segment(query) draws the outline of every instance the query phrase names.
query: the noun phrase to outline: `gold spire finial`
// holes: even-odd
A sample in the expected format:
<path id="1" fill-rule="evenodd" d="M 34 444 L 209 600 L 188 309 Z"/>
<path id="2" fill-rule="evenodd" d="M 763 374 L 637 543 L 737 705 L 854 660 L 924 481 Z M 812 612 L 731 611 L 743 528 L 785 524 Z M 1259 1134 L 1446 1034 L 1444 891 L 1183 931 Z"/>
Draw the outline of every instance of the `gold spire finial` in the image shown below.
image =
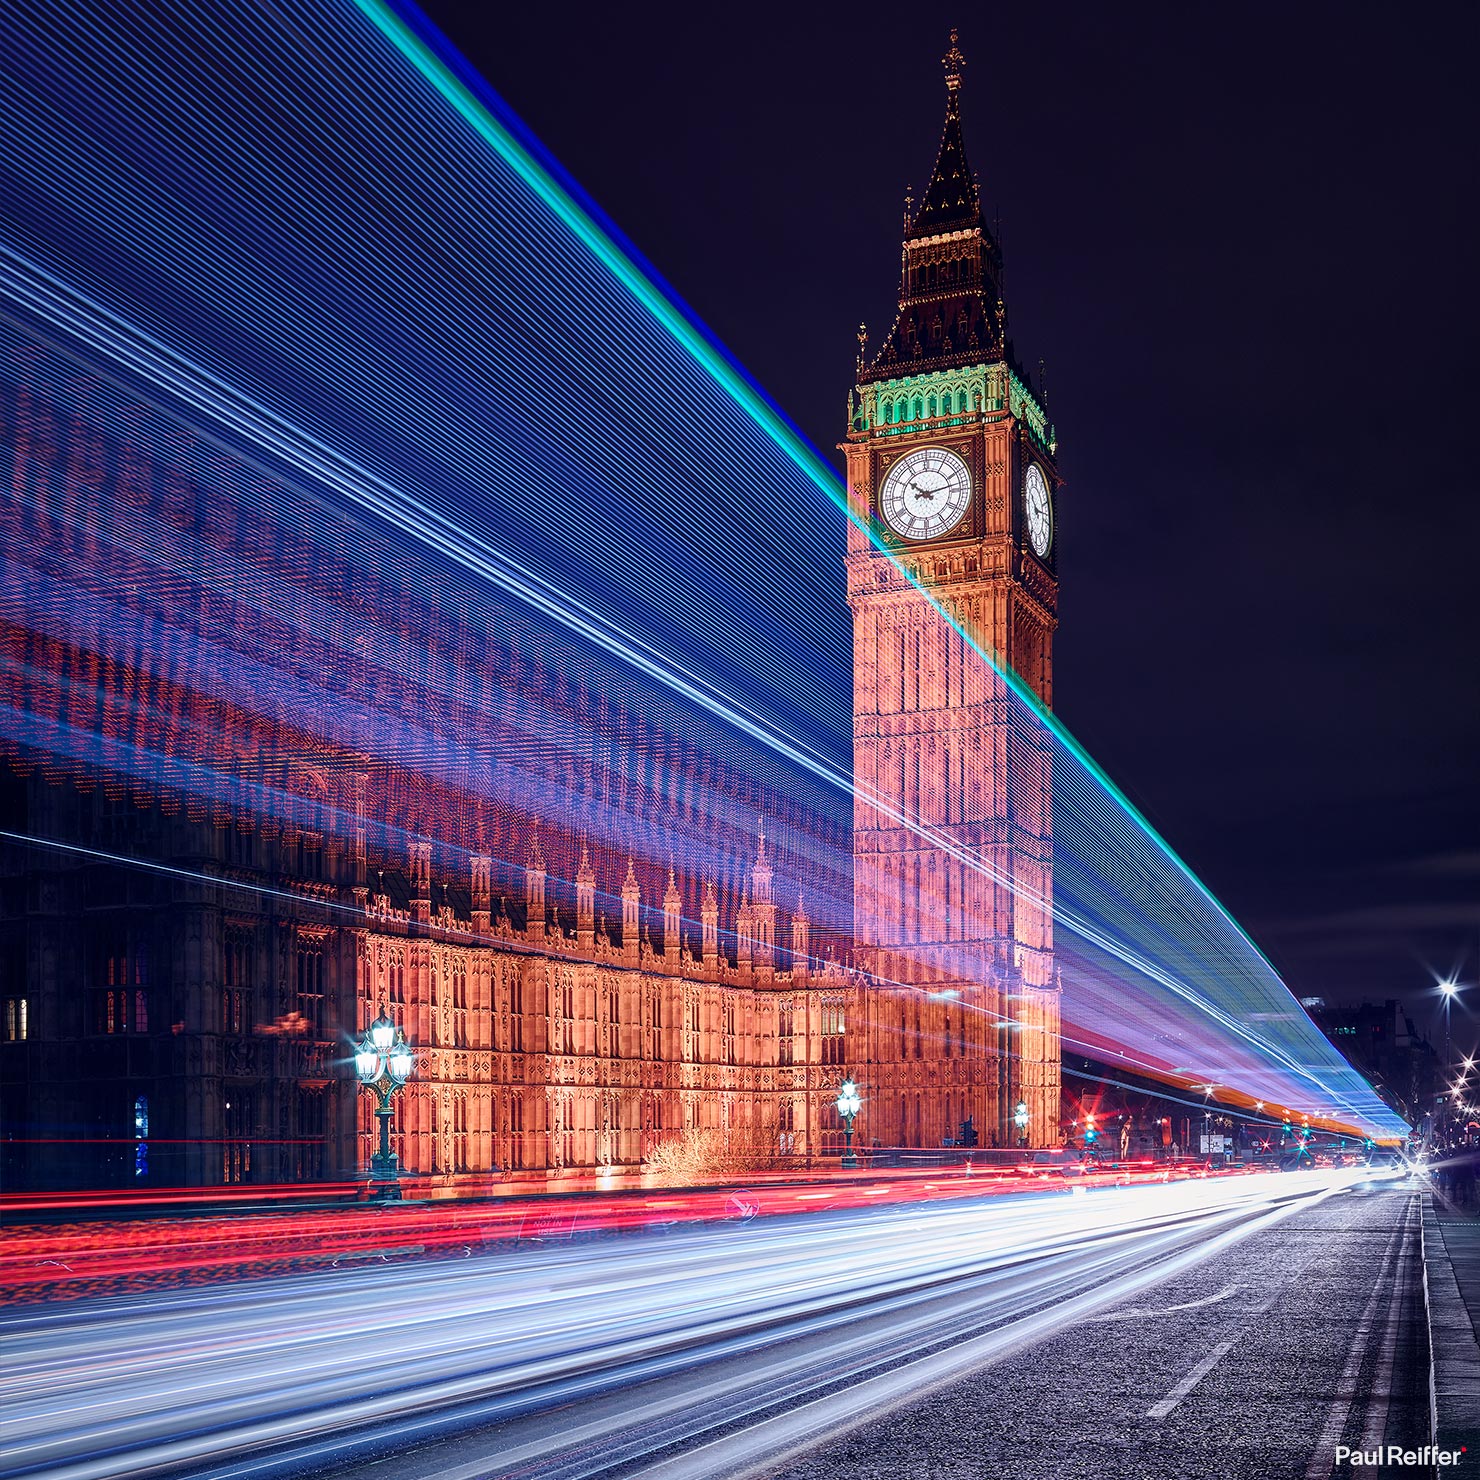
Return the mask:
<path id="1" fill-rule="evenodd" d="M 958 31 L 953 27 L 950 32 L 950 49 L 942 59 L 942 64 L 945 70 L 945 80 L 949 92 L 954 93 L 959 89 L 961 82 L 961 75 L 965 65 L 965 59 L 958 46 Z"/>

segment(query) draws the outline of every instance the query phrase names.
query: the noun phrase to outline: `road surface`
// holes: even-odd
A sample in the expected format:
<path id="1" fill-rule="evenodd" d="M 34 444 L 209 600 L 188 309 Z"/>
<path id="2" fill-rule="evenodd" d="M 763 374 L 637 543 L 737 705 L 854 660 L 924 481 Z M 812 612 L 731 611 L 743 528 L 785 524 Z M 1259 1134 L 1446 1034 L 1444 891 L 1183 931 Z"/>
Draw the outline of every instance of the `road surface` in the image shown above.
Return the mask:
<path id="1" fill-rule="evenodd" d="M 883 1476 L 1287 1477 L 1331 1474 L 1339 1444 L 1428 1441 L 1415 1199 L 1407 1185 L 1373 1187 L 1354 1172 L 1325 1172 L 827 1213 L 492 1253 L 11 1312 L 3 1321 L 3 1473 L 83 1480 L 170 1473 L 223 1477 L 310 1475 L 456 1480 L 644 1475 L 653 1480 L 717 1480 L 730 1475 Z"/>

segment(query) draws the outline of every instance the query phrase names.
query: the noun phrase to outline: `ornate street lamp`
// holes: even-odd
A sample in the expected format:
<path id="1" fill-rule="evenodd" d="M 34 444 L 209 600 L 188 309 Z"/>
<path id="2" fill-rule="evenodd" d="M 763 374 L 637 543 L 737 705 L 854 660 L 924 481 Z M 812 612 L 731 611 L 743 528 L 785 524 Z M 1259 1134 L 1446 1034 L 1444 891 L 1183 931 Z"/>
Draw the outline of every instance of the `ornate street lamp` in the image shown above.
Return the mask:
<path id="1" fill-rule="evenodd" d="M 1029 1110 L 1026 1102 L 1020 1100 L 1016 1105 L 1013 1118 L 1019 1135 L 1019 1146 L 1025 1148 L 1028 1144 Z"/>
<path id="2" fill-rule="evenodd" d="M 377 1093 L 380 1102 L 375 1112 L 379 1122 L 379 1151 L 372 1156 L 370 1166 L 371 1181 L 376 1185 L 376 1195 L 383 1200 L 400 1199 L 398 1159 L 390 1148 L 391 1101 L 394 1095 L 413 1074 L 415 1061 L 413 1052 L 397 1026 L 387 1018 L 382 1004 L 380 1016 L 370 1025 L 355 1054 L 356 1073 L 361 1084 Z"/>
<path id="3" fill-rule="evenodd" d="M 1452 1066 L 1452 1049 L 1450 1015 L 1451 1004 L 1460 991 L 1459 983 L 1453 979 L 1441 981 L 1437 986 L 1441 995 L 1444 1011 L 1445 1041 L 1445 1072 L 1449 1073 Z"/>
<path id="4" fill-rule="evenodd" d="M 840 1087 L 836 1103 L 837 1112 L 843 1120 L 845 1129 L 845 1153 L 841 1164 L 843 1168 L 856 1168 L 857 1161 L 852 1148 L 853 1126 L 854 1118 L 861 1108 L 861 1100 L 854 1082 L 850 1076 L 845 1078 Z"/>

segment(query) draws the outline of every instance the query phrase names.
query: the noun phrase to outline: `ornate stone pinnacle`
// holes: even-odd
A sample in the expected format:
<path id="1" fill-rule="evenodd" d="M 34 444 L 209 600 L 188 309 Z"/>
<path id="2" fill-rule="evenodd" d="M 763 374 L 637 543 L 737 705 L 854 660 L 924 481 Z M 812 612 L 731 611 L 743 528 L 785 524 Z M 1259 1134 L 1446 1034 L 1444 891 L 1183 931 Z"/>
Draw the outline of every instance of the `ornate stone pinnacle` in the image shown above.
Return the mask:
<path id="1" fill-rule="evenodd" d="M 942 59 L 942 64 L 945 70 L 945 79 L 948 90 L 954 94 L 959 88 L 961 83 L 961 75 L 965 65 L 965 59 L 958 46 L 958 31 L 953 27 L 950 32 L 950 49 Z"/>

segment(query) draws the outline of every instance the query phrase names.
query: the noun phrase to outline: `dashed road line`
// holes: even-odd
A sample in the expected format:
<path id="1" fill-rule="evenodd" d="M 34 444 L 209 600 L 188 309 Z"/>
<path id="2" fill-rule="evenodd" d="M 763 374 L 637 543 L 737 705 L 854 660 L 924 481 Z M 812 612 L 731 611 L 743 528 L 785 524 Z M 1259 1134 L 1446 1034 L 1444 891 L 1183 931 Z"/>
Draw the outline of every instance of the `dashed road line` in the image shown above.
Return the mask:
<path id="1" fill-rule="evenodd" d="M 1233 1346 L 1239 1338 L 1240 1333 L 1221 1342 L 1178 1383 L 1165 1398 L 1148 1411 L 1146 1418 L 1159 1421 L 1173 1411 Z"/>

